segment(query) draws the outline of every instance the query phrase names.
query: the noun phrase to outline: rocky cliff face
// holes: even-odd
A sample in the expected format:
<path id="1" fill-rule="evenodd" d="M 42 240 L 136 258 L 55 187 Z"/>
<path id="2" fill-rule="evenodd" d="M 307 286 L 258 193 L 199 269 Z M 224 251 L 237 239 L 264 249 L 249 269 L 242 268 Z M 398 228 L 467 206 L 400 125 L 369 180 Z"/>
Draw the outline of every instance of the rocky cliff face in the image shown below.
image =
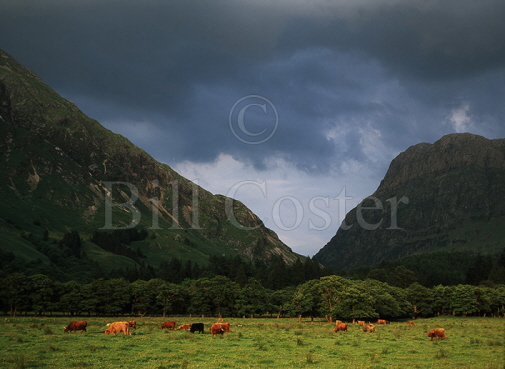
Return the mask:
<path id="1" fill-rule="evenodd" d="M 383 260 L 390 260 L 418 253 L 441 251 L 495 252 L 505 245 L 505 139 L 489 140 L 483 137 L 470 134 L 452 134 L 443 137 L 433 144 L 421 143 L 411 147 L 394 159 L 375 193 L 348 214 L 341 228 L 332 239 L 316 256 L 320 262 L 335 269 L 345 269 L 365 265 L 377 265 Z"/>
<path id="2" fill-rule="evenodd" d="M 290 263 L 301 258 L 278 239 L 276 234 L 262 225 L 260 219 L 240 202 L 214 195 L 182 177 L 168 166 L 157 161 L 123 137 L 107 130 L 96 121 L 87 117 L 72 103 L 64 99 L 41 81 L 34 73 L 18 63 L 6 53 L 0 50 L 0 231 L 11 240 L 27 233 L 40 233 L 42 228 L 58 238 L 70 230 L 77 230 L 84 237 L 105 226 L 122 227 L 133 225 L 135 208 L 138 213 L 138 226 L 150 229 L 151 237 L 143 243 L 142 251 L 153 265 L 173 256 L 204 263 L 209 255 L 242 256 L 251 260 L 267 260 L 275 255 Z M 127 203 L 138 195 L 134 208 Z M 110 209 L 110 220 L 105 216 Z"/>

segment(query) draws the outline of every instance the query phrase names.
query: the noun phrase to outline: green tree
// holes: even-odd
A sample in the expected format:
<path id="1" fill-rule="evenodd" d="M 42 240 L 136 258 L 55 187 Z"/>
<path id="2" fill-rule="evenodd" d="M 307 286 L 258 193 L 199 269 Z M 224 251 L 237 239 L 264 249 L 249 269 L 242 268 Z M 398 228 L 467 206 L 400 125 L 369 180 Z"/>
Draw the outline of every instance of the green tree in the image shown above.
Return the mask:
<path id="1" fill-rule="evenodd" d="M 288 312 L 292 298 L 295 292 L 296 288 L 292 285 L 281 290 L 272 291 L 270 296 L 272 307 L 277 313 L 277 318 L 281 318 Z"/>
<path id="2" fill-rule="evenodd" d="M 162 316 L 165 317 L 169 312 L 175 313 L 175 308 L 177 305 L 177 303 L 184 300 L 184 293 L 182 287 L 178 285 L 171 283 L 165 283 L 160 286 L 158 293 L 156 297 L 158 301 L 157 305 L 161 306 L 162 312 Z"/>
<path id="3" fill-rule="evenodd" d="M 320 278 L 316 285 L 317 285 L 317 290 L 319 294 L 320 308 L 321 313 L 326 316 L 327 320 L 331 321 L 334 314 L 334 308 L 336 304 L 340 303 L 342 297 L 340 293 L 350 286 L 350 281 L 340 276 L 333 275 Z"/>
<path id="4" fill-rule="evenodd" d="M 190 301 L 188 311 L 193 314 L 225 316 L 233 314 L 235 302 L 239 289 L 239 285 L 228 278 L 224 276 L 217 276 L 213 278 L 203 278 L 190 282 L 188 290 Z"/>
<path id="5" fill-rule="evenodd" d="M 238 293 L 235 305 L 235 311 L 242 316 L 251 316 L 251 319 L 256 314 L 263 314 L 271 310 L 272 306 L 269 302 L 269 291 L 261 285 L 261 283 L 257 279 L 250 278 L 247 283 Z"/>
<path id="6" fill-rule="evenodd" d="M 10 317 L 15 317 L 19 311 L 26 309 L 29 305 L 29 298 L 28 291 L 29 282 L 27 277 L 21 273 L 14 273 L 6 276 L 2 279 L 2 288 L 0 291 L 0 296 L 4 301 L 4 305 L 8 307 Z"/>
<path id="7" fill-rule="evenodd" d="M 339 292 L 339 302 L 333 306 L 332 314 L 340 319 L 357 319 L 362 318 L 367 319 L 376 318 L 380 317 L 373 307 L 376 303 L 376 302 L 372 295 L 365 289 L 359 285 L 355 284 L 347 287 L 343 290 Z"/>
<path id="8" fill-rule="evenodd" d="M 318 315 L 321 302 L 320 294 L 318 288 L 319 280 L 312 280 L 304 283 L 296 288 L 293 295 L 290 303 L 288 307 L 288 311 L 294 315 L 298 317 L 300 323 L 303 315 L 307 315 L 312 318 Z"/>
<path id="9" fill-rule="evenodd" d="M 37 274 L 27 278 L 27 291 L 29 296 L 31 309 L 34 311 L 35 315 L 41 315 L 45 312 L 52 310 L 53 306 L 53 289 L 54 287 L 52 281 L 46 276 L 41 274 Z"/>
<path id="10" fill-rule="evenodd" d="M 496 317 L 504 316 L 505 312 L 505 285 L 499 285 L 492 289 L 489 289 L 490 310 L 492 311 L 492 315 Z"/>
<path id="11" fill-rule="evenodd" d="M 372 279 L 383 282 L 388 282 L 389 278 L 389 273 L 384 269 L 373 269 L 368 273 L 367 278 L 368 279 Z"/>
<path id="12" fill-rule="evenodd" d="M 108 304 L 104 312 L 109 315 L 122 315 L 131 312 L 131 300 L 132 302 L 131 294 L 130 283 L 122 278 L 117 279 L 113 279 L 106 281 L 108 287 L 109 295 Z"/>
<path id="13" fill-rule="evenodd" d="M 83 290 L 83 286 L 75 281 L 71 281 L 61 284 L 56 284 L 57 294 L 60 298 L 56 308 L 63 312 L 68 312 L 72 316 L 80 314 L 81 312 L 88 311 L 84 305 L 85 296 Z"/>
<path id="14" fill-rule="evenodd" d="M 367 279 L 362 284 L 362 288 L 370 294 L 375 302 L 372 306 L 377 313 L 379 317 L 386 317 L 390 318 L 403 316 L 405 312 L 399 303 L 403 302 L 399 299 L 400 293 L 394 294 L 394 288 L 386 283 L 371 279 Z"/>
<path id="15" fill-rule="evenodd" d="M 267 288 L 275 290 L 284 288 L 291 284 L 289 277 L 288 269 L 284 261 L 280 258 L 273 258 L 270 265 L 272 265 L 267 277 Z"/>
<path id="16" fill-rule="evenodd" d="M 451 313 L 451 305 L 452 287 L 445 286 L 439 285 L 432 288 L 433 303 L 433 307 L 434 311 L 438 316 Z"/>
<path id="17" fill-rule="evenodd" d="M 138 280 L 131 284 L 132 306 L 132 311 L 144 317 L 147 314 L 155 314 L 162 313 L 163 307 L 163 302 L 158 298 L 160 291 L 162 291 L 166 282 L 159 278 L 155 279 L 152 279 L 148 281 Z"/>
<path id="18" fill-rule="evenodd" d="M 408 287 L 417 280 L 415 273 L 411 270 L 407 269 L 405 266 L 401 265 L 395 268 L 394 272 L 391 273 L 390 277 L 391 285 L 402 288 L 406 288 Z"/>
<path id="19" fill-rule="evenodd" d="M 413 317 L 420 315 L 425 317 L 433 315 L 433 302 L 432 291 L 416 282 L 407 287 L 407 298 L 410 303 L 412 308 L 411 312 Z"/>
<path id="20" fill-rule="evenodd" d="M 464 316 L 478 312 L 479 306 L 476 294 L 475 287 L 470 285 L 462 285 L 460 284 L 454 288 L 453 292 L 451 296 L 451 305 L 454 314 L 462 315 Z"/>

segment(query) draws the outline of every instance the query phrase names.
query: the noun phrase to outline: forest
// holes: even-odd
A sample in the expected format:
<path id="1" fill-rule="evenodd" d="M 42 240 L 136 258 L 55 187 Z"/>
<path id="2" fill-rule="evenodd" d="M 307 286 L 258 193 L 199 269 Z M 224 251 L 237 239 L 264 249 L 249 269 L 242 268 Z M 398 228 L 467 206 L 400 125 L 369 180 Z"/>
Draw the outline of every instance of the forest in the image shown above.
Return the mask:
<path id="1" fill-rule="evenodd" d="M 203 265 L 190 260 L 182 260 L 176 257 L 159 261 L 157 265 L 148 264 L 138 242 L 150 236 L 145 229 L 127 229 L 111 232 L 95 231 L 88 240 L 108 252 L 126 257 L 134 261 L 133 267 L 104 268 L 97 260 L 89 258 L 82 246 L 82 238 L 76 230 L 68 232 L 59 240 L 49 238 L 46 232 L 41 238 L 30 234 L 22 234 L 23 238 L 31 243 L 36 250 L 47 256 L 51 263 L 46 263 L 39 260 L 26 261 L 7 251 L 0 250 L 0 279 L 3 275 L 21 272 L 27 275 L 43 274 L 56 281 L 64 282 L 73 280 L 82 283 L 89 283 L 97 279 L 123 278 L 131 283 L 139 279 L 148 280 L 158 278 L 172 283 L 179 284 L 186 279 L 211 278 L 218 275 L 225 276 L 243 286 L 250 277 L 259 280 L 264 287 L 275 290 L 298 285 L 313 279 L 335 274 L 350 279 L 373 279 L 388 283 L 393 286 L 405 288 L 415 282 L 430 288 L 441 284 L 448 286 L 461 284 L 480 285 L 505 284 L 505 249 L 495 254 L 487 254 L 454 252 L 440 252 L 412 255 L 401 259 L 386 261 L 374 266 L 364 266 L 350 270 L 332 270 L 321 265 L 315 257 L 299 259 L 291 264 L 287 264 L 279 257 L 273 257 L 268 260 L 260 259 L 252 262 L 241 257 L 210 256 L 207 263 Z"/>
<path id="2" fill-rule="evenodd" d="M 42 274 L 27 276 L 21 273 L 14 273 L 2 277 L 0 282 L 3 287 L 0 292 L 0 310 L 10 316 L 28 315 L 113 316 L 165 316 L 184 315 L 238 317 L 250 318 L 257 317 L 291 317 L 306 318 L 325 317 L 329 320 L 374 319 L 378 318 L 393 319 L 427 317 L 443 315 L 468 316 L 472 315 L 502 317 L 505 312 L 505 285 L 484 286 L 465 285 L 425 287 L 416 282 L 405 288 L 396 287 L 374 279 L 354 280 L 335 275 L 325 276 L 296 285 L 274 290 L 266 288 L 256 279 L 250 278 L 242 285 L 225 276 L 218 275 L 211 278 L 187 279 L 178 285 L 159 278 L 129 282 L 123 278 L 99 279 L 87 284 L 81 284 L 74 281 L 57 282 Z"/>
<path id="3" fill-rule="evenodd" d="M 58 243 L 37 243 L 39 249 L 49 256 L 58 269 L 52 269 L 34 262 L 30 264 L 21 262 L 11 253 L 0 252 L 0 311 L 7 315 L 62 315 L 117 316 L 123 315 L 146 316 L 188 315 L 244 317 L 266 316 L 281 317 L 324 317 L 343 320 L 384 318 L 395 319 L 451 315 L 503 316 L 505 301 L 505 250 L 495 255 L 468 254 L 453 252 L 410 256 L 400 260 L 384 262 L 377 266 L 334 272 L 320 265 L 316 259 L 308 257 L 289 265 L 279 258 L 251 263 L 239 257 L 210 256 L 207 266 L 175 258 L 160 262 L 156 269 L 142 262 L 143 255 L 139 250 L 129 247 L 132 242 L 147 237 L 147 232 L 116 232 L 112 237 L 108 234 L 96 232 L 91 239 L 99 245 L 108 245 L 109 250 L 140 261 L 132 268 L 102 270 L 81 252 L 81 238 L 77 232 L 70 232 Z M 58 272 L 65 267 L 73 272 L 65 274 Z"/>

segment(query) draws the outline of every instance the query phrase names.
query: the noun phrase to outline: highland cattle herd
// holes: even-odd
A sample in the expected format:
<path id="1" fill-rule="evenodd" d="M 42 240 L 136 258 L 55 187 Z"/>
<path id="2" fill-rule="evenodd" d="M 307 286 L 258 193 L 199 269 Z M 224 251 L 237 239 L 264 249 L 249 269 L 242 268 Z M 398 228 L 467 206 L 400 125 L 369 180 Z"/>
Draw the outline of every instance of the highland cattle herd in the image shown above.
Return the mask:
<path id="1" fill-rule="evenodd" d="M 121 322 L 115 322 L 107 324 L 107 328 L 104 333 L 107 335 L 111 334 L 115 336 L 119 333 L 126 335 L 131 335 L 130 329 L 136 329 L 136 321 L 125 321 Z M 222 335 L 230 332 L 230 323 L 225 322 L 220 318 L 218 322 L 212 324 L 209 330 L 212 336 Z M 376 325 L 390 324 L 392 322 L 378 318 L 376 324 L 363 321 L 356 321 L 352 323 L 362 326 L 363 332 L 375 333 Z M 64 333 L 71 331 L 75 333 L 77 331 L 85 332 L 88 325 L 86 321 L 71 321 L 64 329 Z M 186 323 L 179 326 L 177 330 L 186 330 L 192 333 L 198 332 L 203 335 L 205 328 L 204 323 L 194 323 L 190 324 Z M 431 342 L 435 337 L 435 340 L 442 340 L 446 339 L 445 328 L 436 328 L 427 333 Z M 348 332 L 348 324 L 337 319 L 334 330 L 335 333 L 342 332 Z M 160 328 L 165 329 L 176 330 L 176 321 L 165 321 Z M 410 326 L 416 325 L 412 320 L 405 323 Z"/>

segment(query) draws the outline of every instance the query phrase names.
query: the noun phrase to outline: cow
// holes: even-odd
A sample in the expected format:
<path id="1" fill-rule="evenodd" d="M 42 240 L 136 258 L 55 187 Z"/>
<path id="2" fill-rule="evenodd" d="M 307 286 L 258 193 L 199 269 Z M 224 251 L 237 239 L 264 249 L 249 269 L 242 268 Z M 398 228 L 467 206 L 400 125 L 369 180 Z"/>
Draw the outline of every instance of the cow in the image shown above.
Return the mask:
<path id="1" fill-rule="evenodd" d="M 176 322 L 174 321 L 167 321 L 162 324 L 161 329 L 170 329 L 175 330 Z"/>
<path id="2" fill-rule="evenodd" d="M 230 331 L 230 323 L 218 322 L 220 323 L 214 323 L 217 324 L 221 325 L 221 326 L 225 332 L 229 333 Z"/>
<path id="3" fill-rule="evenodd" d="M 178 330 L 189 330 L 191 326 L 190 324 L 184 324 L 180 326 L 179 325 Z"/>
<path id="4" fill-rule="evenodd" d="M 433 331 L 428 332 L 427 336 L 432 338 L 429 340 L 432 341 L 435 336 L 436 340 L 441 340 L 446 339 L 445 330 L 444 328 L 438 328 L 436 329 L 431 330 Z"/>
<path id="5" fill-rule="evenodd" d="M 136 321 L 127 321 L 126 323 L 128 324 L 129 328 L 134 329 L 136 329 Z"/>
<path id="6" fill-rule="evenodd" d="M 386 320 L 378 319 L 377 322 L 377 324 L 390 324 L 390 322 Z"/>
<path id="7" fill-rule="evenodd" d="M 87 322 L 88 321 L 72 321 L 64 328 L 63 332 L 65 333 L 69 331 L 73 331 L 74 333 L 79 330 L 83 331 L 80 333 L 86 332 Z"/>
<path id="8" fill-rule="evenodd" d="M 412 321 L 407 321 L 407 325 L 415 326 L 414 325 L 416 324 Z"/>
<path id="9" fill-rule="evenodd" d="M 113 322 L 115 323 L 111 323 L 104 333 L 108 335 L 112 333 L 116 337 L 116 333 L 123 332 L 124 335 L 129 335 L 131 334 L 129 330 L 129 324 L 126 322 Z"/>
<path id="10" fill-rule="evenodd" d="M 357 325 L 358 324 L 362 326 L 365 326 L 365 321 L 357 321 Z"/>
<path id="11" fill-rule="evenodd" d="M 217 335 L 218 334 L 224 335 L 223 334 L 225 331 L 221 324 L 219 323 L 215 323 L 211 326 L 210 331 L 213 337 Z"/>
<path id="12" fill-rule="evenodd" d="M 343 323 L 339 321 L 337 321 L 336 326 L 334 330 L 335 334 L 336 333 L 339 331 L 343 331 L 347 332 L 347 323 Z"/>
<path id="13" fill-rule="evenodd" d="M 200 332 L 202 335 L 204 332 L 204 324 L 202 323 L 192 323 L 190 328 L 190 332 L 192 333 L 196 332 Z"/>
<path id="14" fill-rule="evenodd" d="M 375 325 L 373 324 L 368 324 L 363 327 L 363 332 L 368 332 L 372 333 L 375 332 Z"/>

